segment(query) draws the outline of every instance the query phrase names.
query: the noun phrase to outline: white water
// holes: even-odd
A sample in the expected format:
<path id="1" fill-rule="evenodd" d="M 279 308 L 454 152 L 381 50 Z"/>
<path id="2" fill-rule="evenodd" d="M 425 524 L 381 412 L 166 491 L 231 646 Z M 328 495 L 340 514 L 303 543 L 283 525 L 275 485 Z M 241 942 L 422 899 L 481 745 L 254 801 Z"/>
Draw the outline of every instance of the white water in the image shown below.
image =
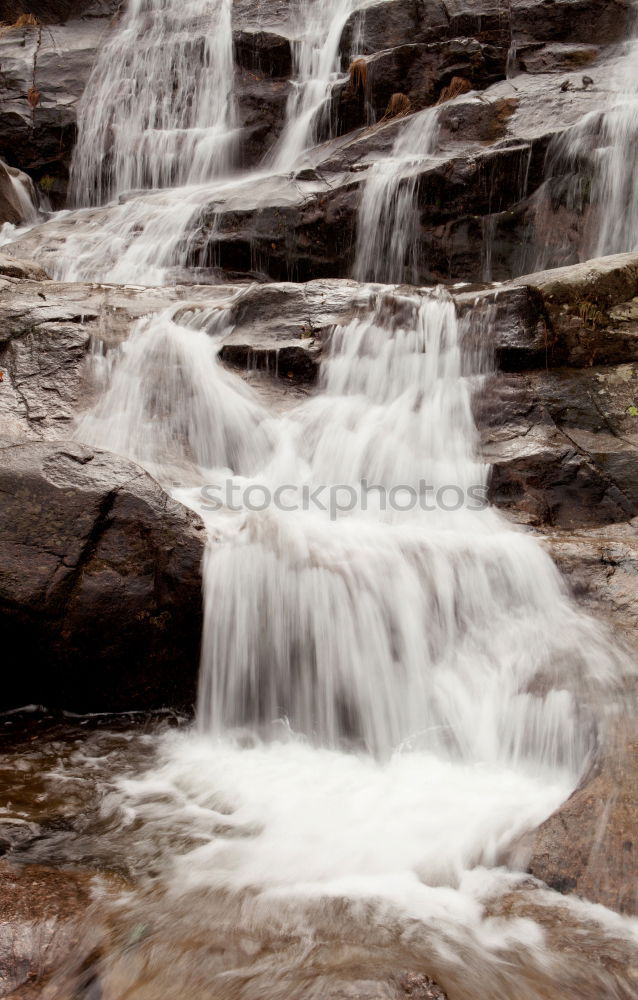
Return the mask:
<path id="1" fill-rule="evenodd" d="M 227 172 L 232 164 L 233 144 L 236 133 L 233 82 L 234 71 L 231 22 L 231 0 L 182 0 L 178 5 L 168 0 L 131 0 L 120 26 L 103 47 L 78 111 L 79 134 L 71 172 L 72 195 L 77 205 L 100 204 L 123 192 L 146 188 L 166 188 L 202 183 Z"/>
<path id="2" fill-rule="evenodd" d="M 0 173 L 5 188 L 4 196 L 12 205 L 20 220 L 19 224 L 5 223 L 0 227 L 0 247 L 12 242 L 39 221 L 42 209 L 47 205 L 46 199 L 39 197 L 32 182 L 27 175 L 9 166 L 0 160 Z"/>
<path id="3" fill-rule="evenodd" d="M 557 570 L 532 537 L 512 530 L 481 502 L 487 471 L 477 458 L 471 405 L 485 362 L 469 362 L 452 303 L 444 294 L 408 296 L 374 292 L 360 317 L 334 332 L 317 396 L 279 418 L 248 397 L 245 383 L 221 370 L 215 357 L 230 327 L 228 312 L 168 314 L 141 322 L 111 373 L 108 392 L 79 429 L 83 438 L 119 451 L 184 482 L 235 485 L 234 510 L 216 500 L 222 493 L 183 488 L 176 493 L 205 515 L 211 532 L 205 567 L 205 617 L 198 714 L 200 735 L 169 740 L 161 767 L 124 789 L 132 813 L 154 823 L 160 819 L 179 830 L 188 816 L 200 846 L 180 860 L 176 877 L 181 888 L 275 889 L 287 895 L 341 894 L 384 898 L 408 914 L 430 915 L 444 904 L 459 921 L 474 905 L 472 892 L 442 902 L 432 887 L 459 886 L 475 866 L 500 864 L 516 837 L 548 816 L 576 784 L 592 745 L 589 704 L 600 699 L 619 667 L 597 627 L 571 605 Z M 341 510 L 303 509 L 304 487 L 340 486 Z M 396 508 L 380 503 L 378 491 L 362 503 L 363 480 L 395 492 Z M 265 494 L 286 483 L 285 510 L 264 503 Z M 424 511 L 413 497 L 421 479 L 433 488 Z M 240 488 L 254 487 L 252 503 L 242 505 Z M 463 504 L 441 492 L 447 485 L 461 492 Z M 222 818 L 230 837 L 209 832 Z"/>
<path id="4" fill-rule="evenodd" d="M 426 110 L 416 114 L 398 134 L 390 157 L 375 163 L 368 171 L 359 210 L 356 253 L 353 275 L 359 281 L 403 282 L 417 284 L 419 275 L 418 242 L 420 219 L 417 197 L 418 169 L 435 152 L 438 130 L 438 108 Z"/>
<path id="5" fill-rule="evenodd" d="M 354 0 L 303 0 L 290 13 L 295 67 L 284 130 L 276 147 L 264 156 L 269 166 L 244 175 L 232 174 L 233 157 L 239 138 L 233 83 L 232 6 L 230 0 L 191 0 L 178 6 L 170 0 L 135 0 L 98 58 L 79 110 L 79 134 L 71 171 L 72 196 L 78 206 L 99 205 L 117 198 L 106 211 L 78 217 L 85 224 L 77 235 L 71 230 L 61 250 L 48 264 L 56 278 L 69 281 L 94 280 L 156 284 L 171 283 L 174 268 L 187 264 L 189 245 L 204 212 L 229 202 L 242 188 L 251 191 L 277 183 L 273 175 L 291 172 L 302 154 L 314 141 L 328 107 L 332 83 L 339 76 L 341 32 L 350 12 L 363 4 Z"/>
<path id="6" fill-rule="evenodd" d="M 339 77 L 340 65 L 339 44 L 344 27 L 351 12 L 365 5 L 361 0 L 310 0 L 299 5 L 293 25 L 296 38 L 293 46 L 294 72 L 293 86 L 288 102 L 286 126 L 273 155 L 274 170 L 288 171 L 295 165 L 303 152 L 313 145 L 328 109 L 332 83 Z"/>

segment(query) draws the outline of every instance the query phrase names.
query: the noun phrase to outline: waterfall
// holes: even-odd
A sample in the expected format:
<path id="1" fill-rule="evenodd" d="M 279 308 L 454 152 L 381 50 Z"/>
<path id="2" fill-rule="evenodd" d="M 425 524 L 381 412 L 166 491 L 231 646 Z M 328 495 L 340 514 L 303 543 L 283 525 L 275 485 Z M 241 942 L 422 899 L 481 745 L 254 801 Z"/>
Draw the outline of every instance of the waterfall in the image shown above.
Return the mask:
<path id="1" fill-rule="evenodd" d="M 184 0 L 178 5 L 169 0 L 131 0 L 122 22 L 101 51 L 79 107 L 79 133 L 71 170 L 71 195 L 77 205 L 102 204 L 120 193 L 145 188 L 164 188 L 201 183 L 228 171 L 231 165 L 236 132 L 233 93 L 234 68 L 231 23 L 231 0 Z"/>
<path id="2" fill-rule="evenodd" d="M 638 175 L 636 169 L 636 149 L 638 141 L 638 41 L 632 41 L 617 73 L 617 89 L 609 108 L 602 112 L 593 112 L 554 141 L 548 152 L 545 183 L 535 197 L 532 257 L 525 262 L 524 270 L 538 270 L 616 253 L 638 250 Z M 558 224 L 562 209 L 577 220 L 577 227 Z"/>
<path id="3" fill-rule="evenodd" d="M 170 883 L 169 907 L 192 891 L 204 890 L 203 925 L 197 929 L 209 949 L 229 965 L 242 948 L 266 969 L 280 945 L 275 935 L 262 950 L 257 920 L 245 937 L 231 921 L 209 947 L 208 925 L 219 918 L 211 889 L 231 898 L 234 891 L 248 923 L 256 912 L 266 927 L 273 914 L 308 952 L 325 947 L 320 937 L 294 925 L 286 900 L 333 897 L 347 903 L 390 902 L 395 909 L 382 932 L 402 945 L 423 927 L 441 922 L 440 954 L 471 967 L 448 927 L 480 925 L 487 903 L 514 882 L 502 868 L 519 836 L 542 823 L 573 792 L 591 760 L 600 732 L 613 721 L 612 692 L 625 666 L 603 629 L 573 604 L 558 570 L 532 533 L 514 528 L 488 504 L 489 468 L 482 459 L 473 409 L 492 367 L 492 340 L 473 315 L 461 320 L 447 290 L 404 286 L 419 281 L 421 169 L 437 152 L 438 108 L 427 109 L 400 122 L 390 158 L 372 165 L 362 190 L 354 273 L 359 280 L 389 283 L 354 287 L 343 322 L 327 333 L 317 388 L 294 407 L 275 407 L 219 360 L 243 292 L 223 290 L 203 306 L 180 287 L 180 302 L 140 319 L 128 339 L 107 353 L 97 341 L 89 362 L 95 402 L 77 423 L 79 439 L 142 464 L 175 497 L 201 515 L 208 532 L 202 579 L 204 619 L 196 723 L 162 736 L 160 759 L 144 774 L 113 783 L 100 820 L 119 807 L 131 837 L 147 837 L 146 822 L 160 826 L 160 848 L 145 845 L 153 894 L 163 878 Z M 82 221 L 94 227 L 87 237 L 69 238 L 64 277 L 161 283 L 188 257 L 188 241 L 206 205 L 243 207 L 250 187 L 270 174 L 233 174 L 234 108 L 230 0 L 135 0 L 101 55 L 83 101 L 72 182 Z M 291 172 L 317 135 L 333 78 L 339 72 L 339 40 L 354 0 L 302 0 L 295 28 L 295 82 L 273 170 Z M 539 943 L 540 932 L 524 910 L 512 921 L 498 913 L 476 936 L 487 964 L 505 966 L 504 944 Z M 614 148 L 600 155 L 597 183 L 610 204 L 635 197 L 630 174 Z M 626 157 L 634 125 L 622 111 L 605 143 L 625 144 Z M 121 937 L 128 949 L 146 941 L 159 951 L 154 927 Z M 265 996 L 312 996 L 282 980 Z M 222 995 L 261 995 L 229 980 Z M 215 995 L 207 981 L 197 995 Z"/>
<path id="4" fill-rule="evenodd" d="M 291 22 L 299 37 L 293 43 L 295 70 L 284 130 L 277 147 L 265 156 L 270 166 L 242 176 L 232 173 L 233 157 L 240 138 L 235 103 L 231 0 L 191 0 L 179 6 L 171 0 L 134 0 L 107 44 L 101 50 L 79 108 L 79 134 L 71 171 L 72 197 L 77 205 L 98 205 L 118 197 L 121 204 L 110 205 L 108 215 L 92 214 L 88 234 L 70 235 L 52 270 L 60 280 L 99 280 L 161 284 L 172 281 L 172 269 L 186 263 L 189 239 L 197 229 L 203 209 L 265 181 L 269 172 L 289 172 L 314 139 L 340 66 L 339 45 L 347 16 L 361 4 L 355 0 L 301 0 Z"/>
<path id="5" fill-rule="evenodd" d="M 399 133 L 394 143 L 391 156 L 374 164 L 368 172 L 359 209 L 356 252 L 353 276 L 359 280 L 418 283 L 418 245 L 420 222 L 417 197 L 418 171 L 426 159 L 435 152 L 438 130 L 438 109 L 427 109 L 415 115 Z"/>
<path id="6" fill-rule="evenodd" d="M 183 307 L 142 321 L 111 370 L 105 394 L 79 427 L 81 438 L 138 459 L 157 474 L 207 486 L 178 494 L 206 514 L 212 534 L 205 565 L 205 618 L 199 698 L 199 727 L 220 737 L 244 728 L 270 736 L 285 722 L 292 732 L 324 747 L 360 746 L 385 759 L 404 746 L 433 754 L 440 760 L 550 774 L 558 769 L 575 782 L 589 751 L 589 734 L 579 715 L 583 691 L 602 682 L 614 668 L 596 628 L 572 608 L 555 567 L 531 536 L 511 530 L 486 503 L 487 471 L 477 456 L 471 403 L 487 365 L 463 349 L 463 335 L 451 300 L 444 293 L 403 295 L 391 290 L 374 296 L 348 325 L 334 329 L 318 396 L 276 420 L 251 399 L 243 382 L 219 368 L 217 350 L 232 328 L 228 306 L 207 313 Z"/>
<path id="7" fill-rule="evenodd" d="M 144 321 L 111 363 L 95 353 L 104 390 L 79 427 L 79 437 L 139 460 L 204 517 L 210 533 L 204 567 L 204 623 L 196 731 L 166 740 L 158 767 L 123 786 L 127 815 L 195 837 L 195 846 L 176 860 L 175 888 L 242 890 L 271 889 L 299 898 L 335 895 L 382 899 L 427 923 L 443 904 L 453 925 L 464 927 L 477 905 L 466 879 L 477 865 L 498 866 L 518 835 L 542 822 L 574 789 L 596 741 L 591 706 L 604 724 L 606 694 L 620 664 L 599 627 L 574 607 L 556 568 L 532 535 L 512 529 L 486 502 L 487 468 L 479 457 L 472 405 L 491 366 L 484 330 L 477 353 L 475 330 L 460 322 L 445 291 L 403 291 L 391 286 L 353 291 L 353 316 L 330 335 L 316 395 L 278 416 L 263 406 L 239 376 L 221 370 L 218 351 L 233 328 L 233 297 L 208 310 L 186 302 Z M 481 874 L 496 893 L 502 876 Z"/>
<path id="8" fill-rule="evenodd" d="M 303 152 L 314 144 L 323 114 L 327 113 L 332 84 L 338 75 L 340 67 L 339 47 L 343 30 L 350 13 L 362 5 L 360 0 L 309 0 L 299 6 L 295 28 L 298 39 L 293 43 L 294 71 L 293 88 L 288 102 L 286 126 L 273 154 L 273 165 L 275 170 L 287 171 L 292 169 Z"/>

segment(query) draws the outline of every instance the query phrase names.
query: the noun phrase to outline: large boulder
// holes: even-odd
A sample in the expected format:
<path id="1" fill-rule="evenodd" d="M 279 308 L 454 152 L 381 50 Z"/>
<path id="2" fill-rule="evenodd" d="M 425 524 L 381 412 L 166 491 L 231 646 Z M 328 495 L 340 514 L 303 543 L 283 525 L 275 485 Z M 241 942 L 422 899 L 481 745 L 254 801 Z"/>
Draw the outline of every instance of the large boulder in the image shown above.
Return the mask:
<path id="1" fill-rule="evenodd" d="M 201 625 L 201 562 L 205 540 L 204 525 L 195 514 L 173 501 L 149 475 L 130 461 L 74 443 L 32 442 L 3 448 L 0 475 L 0 613 L 4 646 L 4 668 L 0 708 L 9 708 L 34 701 L 78 711 L 147 709 L 170 705 L 191 706 L 195 695 Z"/>

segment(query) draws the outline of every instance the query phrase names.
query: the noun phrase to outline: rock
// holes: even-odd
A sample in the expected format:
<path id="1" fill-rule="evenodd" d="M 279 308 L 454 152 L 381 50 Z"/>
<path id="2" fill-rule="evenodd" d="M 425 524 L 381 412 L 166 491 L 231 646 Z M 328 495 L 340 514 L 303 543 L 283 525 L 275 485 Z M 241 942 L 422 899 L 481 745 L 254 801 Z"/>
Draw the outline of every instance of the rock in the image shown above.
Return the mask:
<path id="1" fill-rule="evenodd" d="M 529 39 L 555 42 L 588 43 L 592 41 L 605 45 L 624 40 L 630 35 L 634 13 L 631 0 L 608 0 L 604 4 L 593 0 L 511 0 L 511 16 L 512 32 L 515 39 Z"/>
<path id="2" fill-rule="evenodd" d="M 233 32 L 235 61 L 238 66 L 267 76 L 281 78 L 289 77 L 293 70 L 291 43 L 289 38 L 275 33 L 261 30 L 257 31 L 241 30 Z"/>
<path id="3" fill-rule="evenodd" d="M 102 36 L 111 29 L 110 21 L 96 19 L 43 27 L 29 26 L 0 33 L 0 154 L 12 165 L 26 171 L 59 208 L 64 202 L 71 155 L 76 136 L 77 105 L 84 91 Z M 29 100 L 29 91 L 38 93 L 37 105 L 33 106 Z"/>
<path id="4" fill-rule="evenodd" d="M 16 225 L 32 220 L 36 213 L 37 196 L 31 180 L 27 175 L 16 169 L 8 166 L 0 160 L 0 225 L 7 222 Z"/>
<path id="5" fill-rule="evenodd" d="M 628 645 L 636 647 L 638 632 L 638 543 L 636 531 L 638 523 L 634 520 L 623 524 L 606 525 L 595 529 L 571 531 L 551 531 L 545 535 L 543 542 L 568 581 L 573 595 L 581 606 L 612 626 Z"/>
<path id="6" fill-rule="evenodd" d="M 201 561 L 205 539 L 203 525 L 195 514 L 171 500 L 151 477 L 130 461 L 74 443 L 33 442 L 2 448 L 0 544 L 0 607 L 5 645 L 5 670 L 0 707 L 7 708 L 36 701 L 79 711 L 104 711 L 192 704 L 196 685 L 201 619 Z"/>
<path id="7" fill-rule="evenodd" d="M 30 279 L 39 282 L 48 280 L 48 275 L 44 270 L 32 261 L 28 260 L 22 260 L 13 256 L 0 251 L 0 279 L 20 279 L 18 280 Z M 7 339 L 6 329 L 5 331 L 0 332 L 0 341 Z M 11 282 L 5 282 L 5 287 L 10 287 Z"/>
<path id="8" fill-rule="evenodd" d="M 496 51 L 503 50 L 499 56 L 505 59 L 510 40 L 509 3 L 505 0 L 447 0 L 436 0 L 426 3 L 421 0 L 390 0 L 390 2 L 373 4 L 351 14 L 342 34 L 341 49 L 345 59 L 349 59 L 355 37 L 357 41 L 357 52 L 366 55 L 392 48 L 407 42 L 420 43 L 437 42 L 452 38 L 472 37 L 483 43 L 492 45 Z"/>
<path id="9" fill-rule="evenodd" d="M 0 21 L 4 22 L 9 25 L 14 24 L 21 16 L 31 14 L 44 24 L 53 24 L 62 23 L 70 19 L 78 17 L 103 17 L 114 16 L 123 5 L 124 0 L 0 0 Z"/>
<path id="10" fill-rule="evenodd" d="M 82 920 L 91 902 L 91 876 L 86 873 L 58 870 L 37 865 L 15 866 L 0 861 L 0 895 L 2 899 L 2 921 L 0 925 L 0 995 L 16 997 L 22 1000 L 42 996 L 42 989 L 49 975 L 63 962 L 71 957 L 81 945 L 83 933 Z"/>
<path id="11" fill-rule="evenodd" d="M 556 42 L 545 45 L 540 43 L 516 48 L 516 56 L 519 67 L 527 73 L 566 72 L 573 71 L 592 64 L 599 56 L 601 51 L 599 45 L 585 44 L 573 44 Z"/>
<path id="12" fill-rule="evenodd" d="M 484 89 L 494 78 L 484 47 L 474 38 L 461 38 L 439 43 L 429 44 L 404 44 L 372 55 L 366 61 L 366 83 L 364 92 L 354 87 L 349 79 L 334 88 L 331 110 L 332 134 L 341 134 L 370 123 L 368 116 L 372 110 L 377 121 L 383 118 L 393 94 L 400 91 L 408 97 L 412 111 L 436 104 L 444 89 L 454 77 L 459 77 L 467 81 L 467 89 Z"/>
<path id="13" fill-rule="evenodd" d="M 477 403 L 477 418 L 483 434 L 483 455 L 493 466 L 490 493 L 493 502 L 525 522 L 541 527 L 550 526 L 575 529 L 624 521 L 638 514 L 638 432 L 623 437 L 622 428 L 632 419 L 624 414 L 624 401 L 613 407 L 605 404 L 597 397 L 602 380 L 616 381 L 618 369 L 586 370 L 563 369 L 497 376 L 490 381 Z"/>
<path id="14" fill-rule="evenodd" d="M 527 866 L 529 872 L 558 892 L 573 893 L 626 914 L 638 915 L 638 845 L 635 840 L 638 818 L 638 733 L 633 717 L 623 725 L 618 726 L 613 738 L 601 753 L 579 787 L 562 807 L 542 825 L 529 841 L 531 853 Z"/>

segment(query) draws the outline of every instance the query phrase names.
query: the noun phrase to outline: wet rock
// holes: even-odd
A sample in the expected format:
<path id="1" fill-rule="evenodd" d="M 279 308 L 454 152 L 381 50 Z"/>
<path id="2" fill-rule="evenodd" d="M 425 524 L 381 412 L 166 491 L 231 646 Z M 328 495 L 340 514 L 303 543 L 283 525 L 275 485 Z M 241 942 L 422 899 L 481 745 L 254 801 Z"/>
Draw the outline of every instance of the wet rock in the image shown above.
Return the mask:
<path id="1" fill-rule="evenodd" d="M 75 952 L 82 942 L 81 921 L 91 901 L 91 877 L 87 874 L 32 865 L 19 867 L 0 861 L 0 897 L 2 901 L 2 920 L 0 924 L 0 995 L 27 998 L 41 996 L 43 987 L 51 973 Z"/>
<path id="2" fill-rule="evenodd" d="M 626 914 L 638 914 L 638 844 L 635 839 L 638 820 L 638 733 L 633 719 L 617 726 L 613 738 L 600 754 L 580 786 L 562 807 L 542 825 L 530 841 L 531 856 L 527 864 L 529 872 L 558 892 L 575 894 Z"/>
<path id="3" fill-rule="evenodd" d="M 44 24 L 53 24 L 62 23 L 70 19 L 78 17 L 102 17 L 115 16 L 123 6 L 124 0 L 0 0 L 0 21 L 4 22 L 9 25 L 14 24 L 21 16 L 32 15 Z"/>
<path id="4" fill-rule="evenodd" d="M 631 0 L 608 0 L 604 4 L 593 0 L 511 0 L 511 19 L 513 36 L 517 39 L 542 39 L 546 41 L 575 42 L 590 43 L 593 39 L 598 44 L 609 44 L 626 39 L 629 35 L 634 14 Z"/>
<path id="5" fill-rule="evenodd" d="M 81 711 L 146 708 L 192 703 L 196 683 L 201 619 L 201 563 L 205 532 L 196 515 L 169 499 L 156 482 L 132 462 L 76 444 L 31 443 L 2 448 L 0 543 L 0 610 L 5 640 L 5 676 L 0 702 L 3 708 L 36 701 Z"/>
<path id="6" fill-rule="evenodd" d="M 374 54 L 365 61 L 365 88 L 356 87 L 350 79 L 336 86 L 331 107 L 333 134 L 343 134 L 368 123 L 371 111 L 375 120 L 380 120 L 386 112 L 393 94 L 399 91 L 407 96 L 412 110 L 417 110 L 436 104 L 444 89 L 455 77 L 467 80 L 467 89 L 483 89 L 502 73 L 493 73 L 484 47 L 474 38 L 459 38 L 447 42 L 430 44 L 406 44 Z"/>
<path id="7" fill-rule="evenodd" d="M 284 127 L 286 111 L 289 94 L 289 84 L 286 78 L 271 78 L 269 74 L 260 69 L 239 68 L 235 72 L 235 91 L 240 125 L 242 130 L 238 151 L 238 156 L 241 166 L 246 168 L 258 166 L 266 151 L 272 149 Z"/>
<path id="8" fill-rule="evenodd" d="M 637 522 L 633 520 L 623 524 L 607 525 L 593 529 L 572 531 L 550 531 L 545 536 L 543 542 L 568 581 L 572 594 L 581 606 L 612 626 L 629 646 L 636 648 L 638 633 L 638 557 Z"/>
<path id="9" fill-rule="evenodd" d="M 0 35 L 0 153 L 11 165 L 26 171 L 58 207 L 64 202 L 71 155 L 76 136 L 77 104 L 83 93 L 94 62 L 96 51 L 105 33 L 112 29 L 109 20 L 71 21 L 63 25 L 29 26 L 9 30 Z"/>
<path id="10" fill-rule="evenodd" d="M 638 433 L 623 437 L 624 414 L 607 407 L 604 413 L 596 396 L 601 377 L 614 379 L 617 370 L 583 371 L 558 369 L 517 375 L 502 375 L 490 380 L 477 404 L 477 418 L 483 434 L 483 454 L 493 467 L 490 489 L 491 501 L 530 525 L 577 528 L 625 521 L 638 514 Z"/>
<path id="11" fill-rule="evenodd" d="M 549 71 L 562 72 L 574 71 L 590 65 L 600 56 L 600 46 L 593 44 L 583 44 L 551 43 L 546 45 L 539 44 L 517 47 L 516 56 L 519 67 L 527 73 L 545 73 Z"/>
<path id="12" fill-rule="evenodd" d="M 496 50 L 502 50 L 501 58 L 506 59 L 510 36 L 509 4 L 504 0 L 473 0 L 469 3 L 458 0 L 441 0 L 425 3 L 420 0 L 391 0 L 391 2 L 378 3 L 354 12 L 346 23 L 341 42 L 341 49 L 346 59 L 353 50 L 353 39 L 357 39 L 357 51 L 368 54 L 395 47 L 409 41 L 416 43 L 430 43 L 452 38 L 473 37 L 480 42 L 492 44 Z"/>
<path id="13" fill-rule="evenodd" d="M 5 279 L 31 279 L 38 282 L 48 280 L 48 276 L 44 270 L 32 261 L 28 260 L 22 260 L 13 256 L 0 252 L 0 279 L 3 283 L 0 288 L 11 288 L 12 282 Z M 5 328 L 0 335 L 0 340 L 7 340 L 7 332 Z"/>
<path id="14" fill-rule="evenodd" d="M 31 181 L 27 175 L 16 169 L 8 166 L 0 160 L 0 225 L 7 222 L 16 225 L 23 223 L 28 220 L 35 208 L 37 197 Z"/>
<path id="15" fill-rule="evenodd" d="M 292 55 L 290 39 L 274 32 L 241 30 L 233 33 L 233 39 L 236 64 L 240 67 L 272 77 L 289 77 L 292 72 Z"/>

